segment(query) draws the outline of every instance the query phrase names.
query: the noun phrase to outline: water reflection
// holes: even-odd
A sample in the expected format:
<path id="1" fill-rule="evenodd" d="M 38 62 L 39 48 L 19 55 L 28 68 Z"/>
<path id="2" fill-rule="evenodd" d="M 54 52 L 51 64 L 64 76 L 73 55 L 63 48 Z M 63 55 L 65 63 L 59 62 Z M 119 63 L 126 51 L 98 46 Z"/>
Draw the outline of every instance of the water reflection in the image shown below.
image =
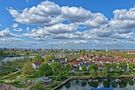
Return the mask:
<path id="1" fill-rule="evenodd" d="M 92 87 L 97 88 L 98 86 L 98 82 L 93 80 L 91 81 L 89 81 L 89 86 Z"/>
<path id="2" fill-rule="evenodd" d="M 132 86 L 134 85 L 134 81 L 130 79 L 131 80 L 128 80 L 129 85 Z"/>
<path id="3" fill-rule="evenodd" d="M 105 80 L 104 82 L 103 80 L 103 84 L 104 88 L 109 88 L 110 86 L 110 81 L 109 80 Z"/>
<path id="4" fill-rule="evenodd" d="M 121 88 L 125 88 L 127 85 L 127 81 L 125 80 L 121 80 L 119 83 L 119 87 Z"/>
<path id="5" fill-rule="evenodd" d="M 89 79 L 91 80 L 73 80 L 69 82 L 60 88 L 59 90 L 135 90 L 135 81 L 132 79 L 95 79 L 97 80 L 93 79 Z"/>
<path id="6" fill-rule="evenodd" d="M 65 86 L 66 88 L 70 88 L 70 82 L 68 82 Z"/>
<path id="7" fill-rule="evenodd" d="M 86 86 L 87 82 L 85 81 L 80 82 L 82 83 L 82 87 Z"/>
<path id="8" fill-rule="evenodd" d="M 78 85 L 79 84 L 79 80 L 76 80 L 76 84 Z"/>
<path id="9" fill-rule="evenodd" d="M 112 80 L 111 84 L 113 88 L 117 88 L 118 85 L 117 82 L 113 81 Z"/>

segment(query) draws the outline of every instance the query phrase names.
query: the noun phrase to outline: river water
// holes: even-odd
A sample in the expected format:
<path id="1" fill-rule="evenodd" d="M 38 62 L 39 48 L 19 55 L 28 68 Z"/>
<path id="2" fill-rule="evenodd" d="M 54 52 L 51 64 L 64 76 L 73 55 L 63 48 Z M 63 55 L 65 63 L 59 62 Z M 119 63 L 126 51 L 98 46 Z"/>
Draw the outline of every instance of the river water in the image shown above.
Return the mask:
<path id="1" fill-rule="evenodd" d="M 15 60 L 21 60 L 25 58 L 33 58 L 35 56 L 26 56 L 28 57 L 22 56 L 0 56 L 0 62 L 5 62 Z"/>
<path id="2" fill-rule="evenodd" d="M 127 79 L 129 80 L 122 79 L 124 80 L 120 79 L 122 80 L 118 79 L 120 80 L 116 79 L 115 80 L 111 79 L 113 80 L 103 79 L 98 79 L 94 80 L 73 80 L 69 82 L 63 86 L 59 89 L 57 90 L 135 90 L 135 83 L 134 79 Z"/>
<path id="3" fill-rule="evenodd" d="M 1 61 L 5 61 L 3 62 L 10 61 L 19 59 L 23 59 L 25 57 L 23 56 L 11 56 L 13 57 L 8 56 L 4 57 L 5 56 L 2 57 L 1 55 L 0 60 Z"/>

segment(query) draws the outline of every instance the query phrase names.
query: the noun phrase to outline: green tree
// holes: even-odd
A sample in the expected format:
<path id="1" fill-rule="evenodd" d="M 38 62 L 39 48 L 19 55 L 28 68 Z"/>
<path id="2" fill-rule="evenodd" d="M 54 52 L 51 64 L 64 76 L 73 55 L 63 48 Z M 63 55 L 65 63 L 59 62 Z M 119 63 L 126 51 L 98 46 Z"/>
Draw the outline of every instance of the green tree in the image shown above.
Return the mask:
<path id="1" fill-rule="evenodd" d="M 96 71 L 98 70 L 98 66 L 95 64 L 91 64 L 89 68 L 90 72 L 91 70 Z"/>
<path id="2" fill-rule="evenodd" d="M 128 63 L 128 67 L 129 71 L 133 71 L 135 65 L 133 64 L 135 63 Z"/>
<path id="3" fill-rule="evenodd" d="M 0 50 L 0 56 L 4 55 L 4 51 L 2 50 Z"/>
<path id="4" fill-rule="evenodd" d="M 127 63 L 125 62 L 120 62 L 119 65 L 120 70 L 123 72 L 123 71 L 127 71 Z"/>
<path id="5" fill-rule="evenodd" d="M 33 58 L 34 62 L 39 61 L 40 62 L 44 62 L 44 58 L 41 57 L 43 56 L 38 55 Z"/>
<path id="6" fill-rule="evenodd" d="M 53 55 L 49 55 L 45 57 L 45 60 L 46 64 L 49 60 L 53 60 L 55 57 Z"/>
<path id="7" fill-rule="evenodd" d="M 60 81 L 60 80 L 64 80 L 66 78 L 66 74 L 63 72 L 59 72 L 59 73 L 56 78 L 56 79 Z"/>
<path id="8" fill-rule="evenodd" d="M 95 64 L 91 64 L 89 68 L 90 72 L 90 76 L 93 77 L 97 76 L 96 75 L 97 69 L 98 71 L 98 66 Z"/>
<path id="9" fill-rule="evenodd" d="M 82 50 L 80 50 L 80 54 L 82 55 L 86 54 L 86 50 L 84 49 Z"/>
<path id="10" fill-rule="evenodd" d="M 111 66 L 112 71 L 116 72 L 120 71 L 119 70 L 117 63 L 112 63 Z"/>
<path id="11" fill-rule="evenodd" d="M 53 70 L 53 74 L 55 75 L 59 74 L 60 71 L 61 73 L 62 68 L 61 64 L 56 62 L 54 63 L 52 63 L 51 66 Z"/>
<path id="12" fill-rule="evenodd" d="M 32 73 L 33 72 L 33 68 L 30 62 L 26 62 L 28 63 L 25 63 L 22 69 L 22 75 L 28 75 Z"/>
<path id="13" fill-rule="evenodd" d="M 96 72 L 92 69 L 90 72 L 90 77 L 94 77 L 93 78 L 96 76 Z"/>
<path id="14" fill-rule="evenodd" d="M 69 64 L 66 64 L 65 66 L 65 70 L 70 71 L 72 68 L 73 67 Z"/>
<path id="15" fill-rule="evenodd" d="M 107 77 L 108 76 L 108 72 L 106 67 L 103 67 L 103 68 L 102 72 L 104 77 Z"/>
<path id="16" fill-rule="evenodd" d="M 107 72 L 110 72 L 111 68 L 111 64 L 107 63 L 105 65 L 104 63 L 104 68 L 106 68 Z"/>
<path id="17" fill-rule="evenodd" d="M 49 65 L 45 63 L 43 63 L 39 69 L 39 72 L 40 76 L 44 76 L 42 75 L 48 76 L 53 75 L 53 71 L 50 65 Z"/>
<path id="18" fill-rule="evenodd" d="M 87 71 L 87 69 L 86 65 L 83 65 L 82 68 L 83 71 Z"/>

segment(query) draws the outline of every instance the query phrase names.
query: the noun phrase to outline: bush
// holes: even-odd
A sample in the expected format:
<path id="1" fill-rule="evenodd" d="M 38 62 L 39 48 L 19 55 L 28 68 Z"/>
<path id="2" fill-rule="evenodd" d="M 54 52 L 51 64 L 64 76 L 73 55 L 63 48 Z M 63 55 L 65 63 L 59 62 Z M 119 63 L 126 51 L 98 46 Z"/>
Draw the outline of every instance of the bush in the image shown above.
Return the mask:
<path id="1" fill-rule="evenodd" d="M 40 81 L 39 81 L 35 83 L 34 83 L 31 88 L 33 89 L 31 90 L 42 90 L 42 85 L 44 84 Z"/>
<path id="2" fill-rule="evenodd" d="M 112 72 L 111 77 L 116 78 L 117 78 L 121 75 L 118 73 L 113 73 Z"/>
<path id="3" fill-rule="evenodd" d="M 62 72 L 60 73 L 59 73 L 56 79 L 60 81 L 66 79 L 66 75 Z"/>
<path id="4" fill-rule="evenodd" d="M 15 83 L 15 85 L 19 83 L 20 82 L 16 80 L 16 81 L 13 82 L 14 85 Z"/>
<path id="5" fill-rule="evenodd" d="M 45 63 L 43 63 L 39 69 L 39 72 L 40 76 L 46 75 L 44 76 L 49 76 L 53 75 L 53 71 L 50 65 L 49 65 Z"/>
<path id="6" fill-rule="evenodd" d="M 2 80 L 0 80 L 0 83 L 4 83 L 4 81 Z"/>
<path id="7" fill-rule="evenodd" d="M 55 81 L 51 83 L 50 86 L 52 88 L 57 86 L 58 84 L 59 86 L 59 82 L 57 81 Z"/>
<path id="8" fill-rule="evenodd" d="M 51 88 L 47 88 L 44 90 L 53 90 Z"/>

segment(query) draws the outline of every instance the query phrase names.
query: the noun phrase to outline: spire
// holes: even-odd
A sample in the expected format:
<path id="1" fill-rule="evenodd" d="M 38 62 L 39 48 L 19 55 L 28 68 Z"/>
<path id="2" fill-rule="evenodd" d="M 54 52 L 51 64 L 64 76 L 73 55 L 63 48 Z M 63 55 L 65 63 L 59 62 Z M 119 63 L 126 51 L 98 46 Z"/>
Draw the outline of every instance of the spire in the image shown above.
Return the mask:
<path id="1" fill-rule="evenodd" d="M 106 52 L 108 52 L 108 48 L 106 44 Z"/>

